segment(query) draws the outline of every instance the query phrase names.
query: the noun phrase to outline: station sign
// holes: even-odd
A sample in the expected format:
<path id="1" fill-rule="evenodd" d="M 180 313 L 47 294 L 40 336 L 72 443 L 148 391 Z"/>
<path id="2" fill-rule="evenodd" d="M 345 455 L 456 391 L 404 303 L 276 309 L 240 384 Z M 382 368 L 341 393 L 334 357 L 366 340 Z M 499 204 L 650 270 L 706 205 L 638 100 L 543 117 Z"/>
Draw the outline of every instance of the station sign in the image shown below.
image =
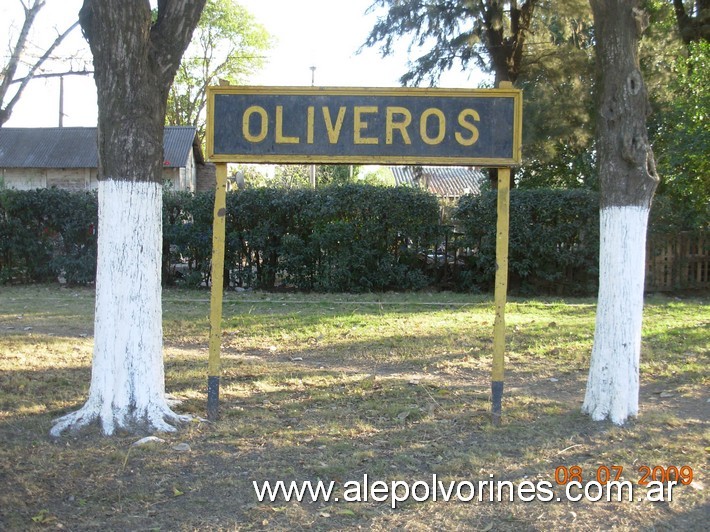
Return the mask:
<path id="1" fill-rule="evenodd" d="M 522 92 L 513 88 L 495 89 L 344 88 L 300 87 L 254 87 L 220 86 L 208 88 L 207 155 L 211 162 L 358 164 L 409 164 L 499 166 L 519 165 L 521 161 L 522 120 Z"/>

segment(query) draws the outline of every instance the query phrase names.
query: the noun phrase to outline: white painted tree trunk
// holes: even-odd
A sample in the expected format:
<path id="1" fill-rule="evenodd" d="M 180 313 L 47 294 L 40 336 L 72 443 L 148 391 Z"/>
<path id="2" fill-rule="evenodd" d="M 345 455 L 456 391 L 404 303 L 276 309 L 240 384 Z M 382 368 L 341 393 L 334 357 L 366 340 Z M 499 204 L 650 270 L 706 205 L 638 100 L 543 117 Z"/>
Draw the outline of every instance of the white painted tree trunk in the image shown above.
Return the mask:
<path id="1" fill-rule="evenodd" d="M 582 410 L 596 420 L 610 419 L 614 424 L 623 424 L 629 416 L 636 416 L 638 412 L 639 396 L 639 368 L 645 270 L 645 249 L 647 224 L 649 208 L 636 206 L 609 206 L 600 211 L 600 256 L 599 289 L 595 333 L 585 399 Z"/>
<path id="2" fill-rule="evenodd" d="M 58 419 L 50 434 L 57 437 L 66 428 L 79 428 L 98 419 L 105 435 L 112 435 L 117 428 L 145 428 L 149 430 L 168 431 L 176 430 L 168 423 L 186 421 L 190 416 L 180 416 L 171 411 L 165 399 L 162 341 L 161 266 L 162 238 L 162 186 L 154 182 L 134 182 L 108 179 L 99 182 L 98 195 L 99 221 L 93 361 L 89 397 L 82 409 Z"/>

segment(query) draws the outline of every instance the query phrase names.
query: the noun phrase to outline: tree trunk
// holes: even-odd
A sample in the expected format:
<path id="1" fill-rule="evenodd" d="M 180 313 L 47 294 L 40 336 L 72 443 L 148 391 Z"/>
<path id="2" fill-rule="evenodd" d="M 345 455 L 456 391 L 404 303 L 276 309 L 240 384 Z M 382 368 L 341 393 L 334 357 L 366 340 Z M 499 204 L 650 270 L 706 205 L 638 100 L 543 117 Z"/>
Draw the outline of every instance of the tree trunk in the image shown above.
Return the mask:
<path id="1" fill-rule="evenodd" d="M 683 0 L 673 0 L 674 9 L 680 35 L 687 48 L 692 42 L 706 41 L 710 41 L 710 0 L 696 0 L 688 13 Z"/>
<path id="2" fill-rule="evenodd" d="M 165 400 L 162 342 L 161 274 L 163 133 L 168 90 L 204 4 L 204 0 L 159 0 L 157 21 L 153 24 L 148 1 L 116 2 L 109 0 L 85 0 L 80 15 L 80 21 L 93 53 L 98 98 L 99 206 L 97 271 L 92 378 L 88 401 L 81 409 L 58 420 L 50 433 L 55 437 L 67 428 L 78 428 L 98 419 L 105 434 L 110 435 L 118 428 L 134 431 L 148 430 L 175 431 L 171 423 L 190 419 L 173 413 Z"/>
<path id="3" fill-rule="evenodd" d="M 78 427 L 98 419 L 105 434 L 113 434 L 116 428 L 135 430 L 146 429 L 166 431 L 175 430 L 167 421 L 180 422 L 189 418 L 173 414 L 165 400 L 162 349 L 161 266 L 162 230 L 162 185 L 157 182 L 110 180 L 100 181 L 98 191 L 99 225 L 94 333 L 95 338 L 89 398 L 82 409 L 63 418 L 51 431 L 55 436 L 69 426 Z"/>
<path id="4" fill-rule="evenodd" d="M 646 229 L 651 201 L 658 182 L 652 151 L 647 139 L 646 118 L 649 109 L 646 90 L 639 68 L 637 52 L 639 38 L 647 23 L 647 15 L 637 8 L 638 1 L 610 0 L 590 0 L 594 16 L 597 58 L 602 86 L 598 120 L 598 147 L 601 190 L 600 235 L 600 273 L 595 335 L 585 399 L 582 410 L 596 420 L 609 419 L 617 425 L 638 414 L 639 368 L 643 301 Z"/>
<path id="5" fill-rule="evenodd" d="M 511 2 L 509 6 L 510 27 L 508 29 L 510 35 L 506 37 L 506 26 L 503 22 L 504 16 L 504 2 L 497 1 L 489 2 L 484 14 L 484 21 L 487 50 L 490 57 L 494 75 L 494 86 L 499 88 L 501 83 L 505 82 L 516 83 L 521 70 L 523 56 L 534 11 L 539 0 L 526 0 L 520 5 L 516 2 Z M 498 168 L 488 168 L 489 183 L 492 190 L 497 190 L 498 184 Z M 511 172 L 509 185 L 511 189 L 515 187 L 514 172 Z"/>

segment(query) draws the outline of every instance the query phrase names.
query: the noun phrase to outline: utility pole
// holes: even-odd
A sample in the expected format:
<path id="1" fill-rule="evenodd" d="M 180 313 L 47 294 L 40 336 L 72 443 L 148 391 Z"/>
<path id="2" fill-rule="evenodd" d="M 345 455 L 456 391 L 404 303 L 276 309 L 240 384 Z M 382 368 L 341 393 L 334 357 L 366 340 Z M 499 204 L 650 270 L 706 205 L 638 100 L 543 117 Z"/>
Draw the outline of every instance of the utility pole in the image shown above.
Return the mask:
<path id="1" fill-rule="evenodd" d="M 10 84 L 21 83 L 37 79 L 46 79 L 58 77 L 60 81 L 59 90 L 59 127 L 63 127 L 64 107 L 64 85 L 63 81 L 65 76 L 80 75 L 80 76 L 87 75 L 93 75 L 94 71 L 87 70 L 77 71 L 70 70 L 65 72 L 57 73 L 37 74 L 30 77 L 21 78 L 10 81 Z"/>
<path id="2" fill-rule="evenodd" d="M 64 77 L 60 75 L 59 80 L 59 118 L 58 125 L 61 129 L 63 127 L 64 107 L 63 103 L 64 101 Z"/>
<path id="3" fill-rule="evenodd" d="M 310 169 L 310 181 L 311 187 L 315 190 L 317 185 L 316 178 L 316 166 L 313 164 L 311 164 Z M 311 86 L 314 87 L 315 85 L 315 74 L 316 66 L 310 66 L 311 74 Z"/>

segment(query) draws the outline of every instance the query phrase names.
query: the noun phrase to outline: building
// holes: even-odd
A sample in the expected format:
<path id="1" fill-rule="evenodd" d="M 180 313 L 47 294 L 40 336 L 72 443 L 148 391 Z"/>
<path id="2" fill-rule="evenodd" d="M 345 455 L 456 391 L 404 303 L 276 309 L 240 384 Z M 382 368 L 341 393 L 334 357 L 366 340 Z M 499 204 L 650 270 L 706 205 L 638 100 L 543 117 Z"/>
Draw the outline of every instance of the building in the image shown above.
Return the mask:
<path id="1" fill-rule="evenodd" d="M 21 190 L 55 187 L 72 190 L 86 190 L 96 188 L 98 163 L 97 146 L 97 129 L 90 127 L 68 127 L 64 128 L 0 128 L 0 185 Z M 199 174 L 204 161 L 196 134 L 196 128 L 191 126 L 166 126 L 164 137 L 164 180 L 176 190 L 194 191 L 198 189 Z"/>
<path id="2" fill-rule="evenodd" d="M 465 194 L 480 194 L 482 185 L 488 180 L 486 173 L 480 169 L 471 167 L 451 166 L 392 166 L 388 168 L 393 172 L 395 186 L 406 186 L 423 188 L 444 200 L 455 201 Z"/>

